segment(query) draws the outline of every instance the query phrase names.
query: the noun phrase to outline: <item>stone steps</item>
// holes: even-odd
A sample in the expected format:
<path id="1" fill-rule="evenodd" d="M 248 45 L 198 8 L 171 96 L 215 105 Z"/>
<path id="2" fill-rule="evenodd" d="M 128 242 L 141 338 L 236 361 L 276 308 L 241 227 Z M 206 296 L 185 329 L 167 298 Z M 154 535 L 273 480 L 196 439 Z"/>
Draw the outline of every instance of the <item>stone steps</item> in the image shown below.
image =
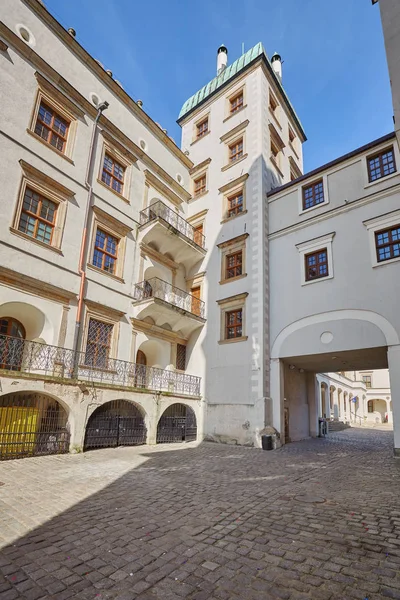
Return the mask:
<path id="1" fill-rule="evenodd" d="M 328 433 L 341 431 L 346 429 L 350 427 L 349 425 L 341 421 L 328 421 L 327 426 L 328 424 Z"/>

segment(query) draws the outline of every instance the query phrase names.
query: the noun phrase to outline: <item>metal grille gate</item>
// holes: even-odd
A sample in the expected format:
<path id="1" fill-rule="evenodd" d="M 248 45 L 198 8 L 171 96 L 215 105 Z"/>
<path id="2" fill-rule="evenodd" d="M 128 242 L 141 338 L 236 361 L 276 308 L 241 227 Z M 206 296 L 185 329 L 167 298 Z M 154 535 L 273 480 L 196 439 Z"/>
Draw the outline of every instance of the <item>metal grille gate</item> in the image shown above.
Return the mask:
<path id="1" fill-rule="evenodd" d="M 147 432 L 143 417 L 139 410 L 135 405 L 128 401 L 122 400 L 118 400 L 109 402 L 95 410 L 89 419 L 85 437 L 84 450 L 109 447 L 140 445 L 146 443 Z"/>
<path id="2" fill-rule="evenodd" d="M 195 441 L 197 438 L 197 426 L 195 413 L 190 407 L 182 404 L 173 404 L 164 412 L 159 421 L 157 429 L 157 443 L 169 443 L 187 441 Z"/>
<path id="3" fill-rule="evenodd" d="M 0 460 L 20 458 L 32 456 L 67 453 L 69 449 L 70 436 L 67 426 L 67 413 L 57 401 L 50 397 L 41 394 L 21 392 L 0 397 Z"/>

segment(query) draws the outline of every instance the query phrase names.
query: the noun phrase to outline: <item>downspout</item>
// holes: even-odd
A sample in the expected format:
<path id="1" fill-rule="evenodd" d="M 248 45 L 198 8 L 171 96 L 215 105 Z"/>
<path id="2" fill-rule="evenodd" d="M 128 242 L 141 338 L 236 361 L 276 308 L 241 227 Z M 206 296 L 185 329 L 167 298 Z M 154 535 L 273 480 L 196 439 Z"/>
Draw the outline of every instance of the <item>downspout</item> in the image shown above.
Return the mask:
<path id="1" fill-rule="evenodd" d="M 95 144 L 97 137 L 98 123 L 103 111 L 108 108 L 109 103 L 105 101 L 99 105 L 93 127 L 91 141 L 89 150 L 88 161 L 85 180 L 85 185 L 88 191 L 87 200 L 81 244 L 78 272 L 81 277 L 78 301 L 73 349 L 75 356 L 77 356 L 78 347 L 81 333 L 82 312 L 86 278 L 85 258 L 87 247 L 87 237 L 89 217 L 93 203 L 93 168 Z M 77 368 L 78 360 L 76 357 L 76 364 L 75 369 Z"/>

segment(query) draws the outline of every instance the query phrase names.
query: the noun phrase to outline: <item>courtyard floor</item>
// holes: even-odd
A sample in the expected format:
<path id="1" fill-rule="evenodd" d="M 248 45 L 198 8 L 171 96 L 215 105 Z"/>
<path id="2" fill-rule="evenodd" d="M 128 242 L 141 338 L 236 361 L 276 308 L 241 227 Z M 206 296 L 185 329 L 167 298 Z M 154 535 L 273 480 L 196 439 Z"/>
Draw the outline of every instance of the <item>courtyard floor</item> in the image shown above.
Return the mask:
<path id="1" fill-rule="evenodd" d="M 331 435 L 328 439 L 294 443 L 274 452 L 211 443 L 111 449 L 76 455 L 53 456 L 0 463 L 0 600 L 27 599 L 132 600 L 253 600 L 279 599 L 358 600 L 400 599 L 400 461 L 392 458 L 393 432 L 352 428 Z"/>

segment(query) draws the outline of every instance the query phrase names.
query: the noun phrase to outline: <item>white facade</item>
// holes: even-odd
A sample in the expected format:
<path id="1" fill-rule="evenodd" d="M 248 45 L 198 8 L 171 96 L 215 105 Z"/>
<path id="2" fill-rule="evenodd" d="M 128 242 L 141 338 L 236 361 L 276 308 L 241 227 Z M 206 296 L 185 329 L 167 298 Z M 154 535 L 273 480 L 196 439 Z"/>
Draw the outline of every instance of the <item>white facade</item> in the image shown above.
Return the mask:
<path id="1" fill-rule="evenodd" d="M 195 339 L 204 324 L 203 304 L 189 295 L 195 265 L 205 255 L 203 239 L 195 240 L 193 227 L 186 221 L 190 182 L 189 171 L 193 163 L 112 78 L 36 0 L 17 2 L 7 0 L 2 6 L 0 92 L 2 115 L 0 138 L 3 172 L 0 196 L 0 318 L 1 324 L 0 363 L 1 369 L 0 420 L 5 439 L 18 429 L 19 412 L 9 421 L 11 406 L 19 406 L 21 415 L 34 396 L 55 400 L 66 411 L 71 448 L 82 450 L 88 418 L 108 401 L 126 400 L 138 408 L 148 430 L 144 440 L 155 444 L 159 418 L 171 404 L 183 404 L 195 413 L 199 438 L 203 429 L 203 411 L 195 362 L 191 358 Z M 66 143 L 58 149 L 38 134 L 42 107 L 67 123 Z M 104 182 L 105 155 L 123 170 L 123 184 Z M 108 236 L 106 249 L 116 256 L 112 268 L 108 267 L 106 252 L 99 253 L 97 234 Z M 19 344 L 9 338 L 15 327 L 24 341 Z M 41 204 L 28 203 L 27 195 L 35 193 Z M 31 417 L 40 429 L 43 417 L 36 414 Z M 99 106 L 104 102 L 110 104 L 100 115 Z M 41 233 L 47 221 L 48 239 Z M 30 231 L 23 225 L 29 219 Z"/>

